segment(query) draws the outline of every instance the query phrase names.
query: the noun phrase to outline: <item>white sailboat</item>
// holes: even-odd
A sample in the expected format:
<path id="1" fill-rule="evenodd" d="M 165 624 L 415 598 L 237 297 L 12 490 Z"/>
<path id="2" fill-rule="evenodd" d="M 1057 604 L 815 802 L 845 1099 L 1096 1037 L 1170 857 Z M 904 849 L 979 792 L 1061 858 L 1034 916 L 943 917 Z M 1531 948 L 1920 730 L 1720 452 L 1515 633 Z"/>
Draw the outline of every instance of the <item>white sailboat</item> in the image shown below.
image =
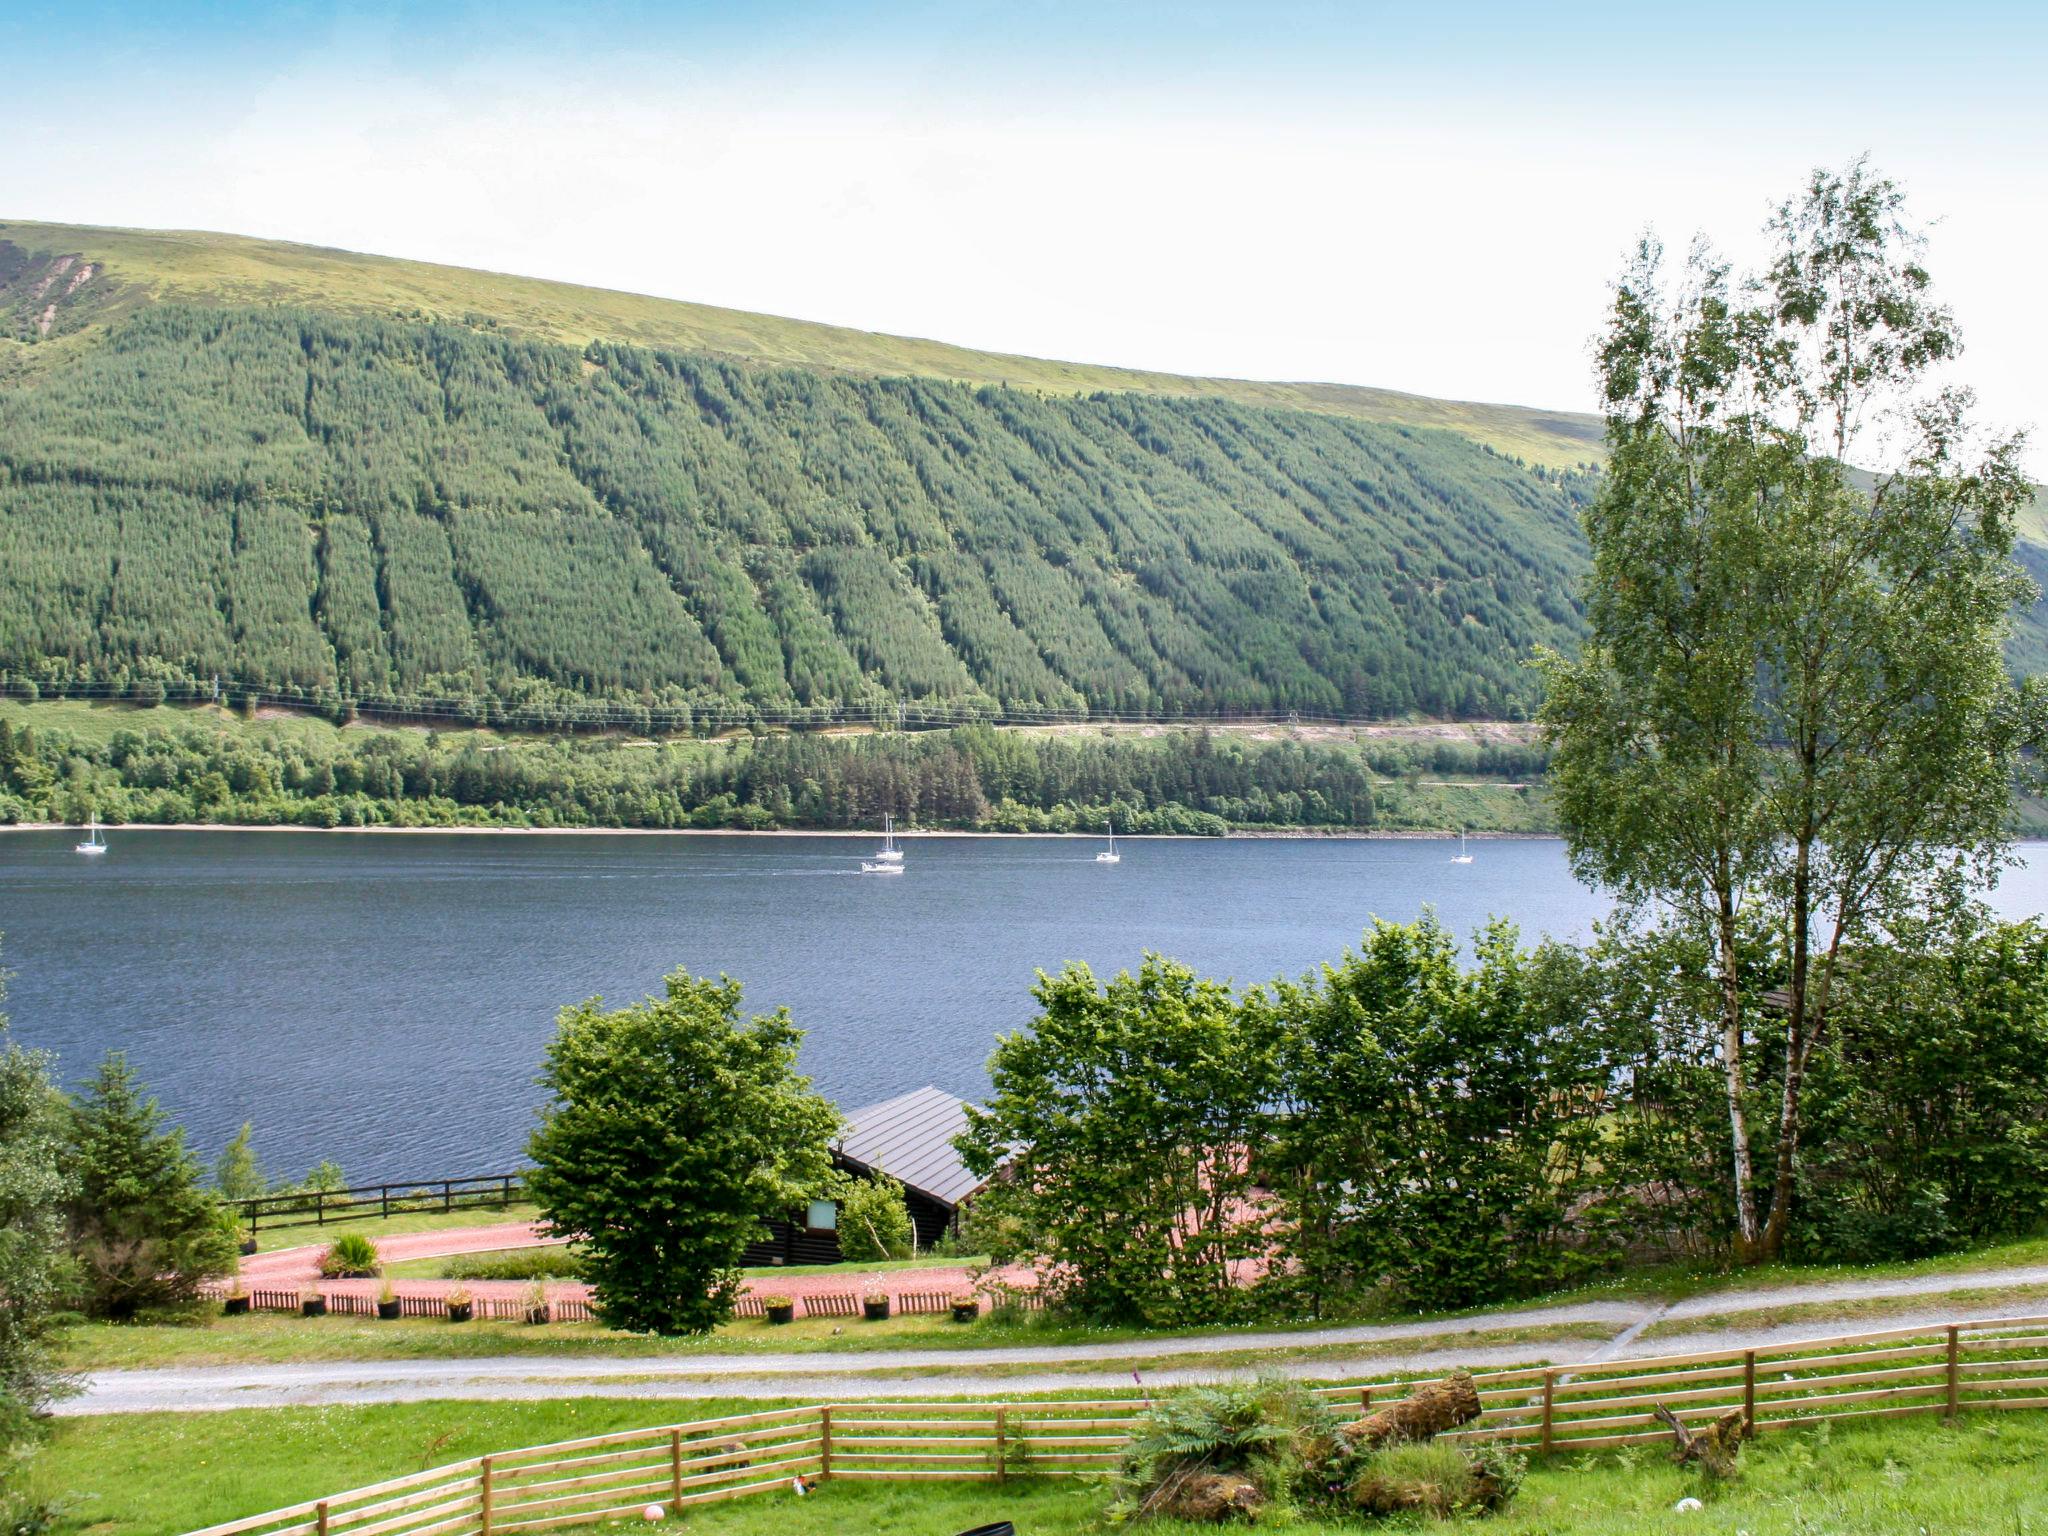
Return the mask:
<path id="1" fill-rule="evenodd" d="M 1110 822 L 1108 832 L 1108 847 L 1106 851 L 1100 852 L 1095 856 L 1095 862 L 1102 864 L 1116 864 L 1120 862 L 1121 855 L 1117 852 L 1114 839 L 1113 822 Z"/>
<path id="2" fill-rule="evenodd" d="M 1450 863 L 1459 864 L 1469 864 L 1473 863 L 1473 857 L 1467 850 L 1467 841 L 1466 834 L 1461 830 L 1459 852 L 1451 857 Z"/>
<path id="3" fill-rule="evenodd" d="M 101 835 L 97 825 L 96 814 L 89 820 L 89 835 L 87 840 L 75 845 L 75 852 L 84 855 L 101 855 L 107 851 L 107 845 Z"/>
<path id="4" fill-rule="evenodd" d="M 893 816 L 885 813 L 885 836 L 883 848 L 873 855 L 874 862 L 879 863 L 900 865 L 904 858 L 904 852 L 896 847 L 893 837 Z"/>

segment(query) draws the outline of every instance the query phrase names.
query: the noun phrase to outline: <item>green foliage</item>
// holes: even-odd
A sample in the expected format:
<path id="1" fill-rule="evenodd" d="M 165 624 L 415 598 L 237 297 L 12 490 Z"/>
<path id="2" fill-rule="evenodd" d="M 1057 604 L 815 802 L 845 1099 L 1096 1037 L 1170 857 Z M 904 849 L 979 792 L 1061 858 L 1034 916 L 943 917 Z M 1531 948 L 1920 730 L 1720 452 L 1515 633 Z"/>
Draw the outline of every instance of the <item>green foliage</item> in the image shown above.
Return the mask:
<path id="1" fill-rule="evenodd" d="M 366 1235 L 356 1232 L 346 1232 L 336 1237 L 322 1255 L 319 1265 L 320 1273 L 329 1278 L 372 1275 L 380 1268 L 380 1256 L 375 1243 Z"/>
<path id="2" fill-rule="evenodd" d="M 583 1278 L 585 1273 L 581 1259 L 573 1249 L 565 1246 L 547 1246 L 459 1256 L 447 1260 L 441 1269 L 447 1278 L 458 1280 L 574 1280 Z"/>
<path id="3" fill-rule="evenodd" d="M 79 1267 L 86 1310 L 97 1317 L 125 1318 L 144 1308 L 192 1300 L 203 1281 L 229 1272 L 235 1263 L 236 1235 L 233 1223 L 213 1192 L 200 1185 L 200 1170 L 176 1129 L 166 1131 L 155 1099 L 146 1097 L 121 1052 L 109 1052 L 70 1112 L 68 1156 L 78 1172 L 68 1207 L 69 1242 Z"/>
<path id="4" fill-rule="evenodd" d="M 1840 174 L 1820 171 L 1771 224 L 1775 261 L 1743 282 L 1701 243 L 1678 284 L 1667 285 L 1652 241 L 1623 275 L 1599 355 L 1610 446 L 1608 471 L 1585 521 L 1593 552 L 1588 639 L 1577 662 L 1549 655 L 1544 725 L 1556 753 L 1552 783 L 1576 870 L 1635 904 L 1665 907 L 1712 944 L 1720 993 L 1732 1206 L 1744 1255 L 1770 1258 L 1784 1243 L 1795 1196 L 1805 1073 L 1828 1028 L 1838 957 L 1922 908 L 1941 884 L 1979 885 L 1993 877 L 2011 822 L 2011 791 L 2037 707 L 2007 676 L 2001 650 L 2013 612 L 2039 594 L 2013 557 L 2016 518 L 2032 504 L 2015 437 L 1983 441 L 1968 421 L 1970 397 L 1929 377 L 1959 347 L 1952 316 L 1934 303 L 1898 189 L 1857 162 Z M 1760 910 L 1787 957 L 1785 1031 L 1774 1052 L 1742 1006 L 1742 922 Z M 1755 1086 L 1767 1086 L 1770 1162 L 1762 1161 L 1748 1106 Z"/>
<path id="5" fill-rule="evenodd" d="M 1438 1309 L 1560 1286 L 1607 1262 L 1616 1250 L 1610 1210 L 1593 1198 L 1614 1171 L 1599 1160 L 1607 1091 L 1617 1066 L 1597 1015 L 1590 1014 L 1583 962 L 1573 949 L 1548 942 L 1525 952 L 1511 925 L 1496 921 L 1474 937 L 1475 966 L 1460 968 L 1454 937 L 1428 916 L 1411 926 L 1375 921 L 1360 950 L 1298 982 L 1275 985 L 1287 1045 L 1280 1090 L 1285 1108 L 1263 1160 L 1286 1212 L 1295 1263 L 1287 1275 L 1318 1303 L 1388 1282 L 1416 1307 Z"/>
<path id="6" fill-rule="evenodd" d="M 836 1113 L 794 1069 L 800 1034 L 783 1011 L 742 1021 L 738 983 L 695 979 L 679 969 L 666 978 L 665 996 L 608 1012 L 595 999 L 563 1010 L 540 1077 L 552 1097 L 529 1144 L 528 1190 L 554 1234 L 575 1239 L 598 1305 L 611 1326 L 670 1335 L 707 1332 L 728 1317 L 739 1286 L 740 1255 L 769 1221 L 832 1186 L 829 1144 L 839 1125 Z"/>
<path id="7" fill-rule="evenodd" d="M 1541 754 L 1526 746 L 1443 743 L 1426 749 L 1380 741 L 1261 741 L 1233 731 L 1180 730 L 1159 735 L 1013 732 L 983 726 L 864 737 L 778 734 L 716 742 L 533 738 L 363 730 L 336 732 L 304 721 L 227 726 L 208 716 L 174 722 L 69 704 L 39 707 L 78 728 L 9 724 L 14 705 L 0 703 L 0 821 L 99 814 L 103 821 L 176 824 L 202 818 L 250 825 L 391 826 L 866 827 L 890 813 L 905 823 L 1030 833 L 1098 832 L 1111 817 L 1120 833 L 1218 836 L 1232 827 L 1309 826 L 1340 830 L 1448 824 L 1446 792 L 1386 784 L 1385 776 L 1437 773 L 1528 776 L 1541 773 Z M 1540 801 L 1496 783 L 1473 790 L 1455 818 L 1460 824 L 1530 830 L 1546 815 Z"/>
<path id="8" fill-rule="evenodd" d="M 911 1258 L 915 1245 L 915 1233 L 901 1183 L 880 1172 L 869 1178 L 850 1178 L 838 1198 L 837 1231 L 842 1256 L 853 1263 Z"/>
<path id="9" fill-rule="evenodd" d="M 252 1147 L 253 1124 L 245 1121 L 214 1164 L 213 1183 L 222 1199 L 229 1202 L 259 1198 L 268 1192 L 269 1184 Z"/>
<path id="10" fill-rule="evenodd" d="M 1344 1490 L 1350 1503 L 1361 1512 L 1380 1515 L 1415 1514 L 1441 1519 L 1466 1514 L 1495 1512 L 1511 1502 L 1521 1485 L 1528 1461 L 1496 1441 L 1471 1447 L 1428 1442 L 1390 1445 L 1366 1457 Z"/>
<path id="11" fill-rule="evenodd" d="M 1221 1472 L 1244 1472 L 1302 1425 L 1334 1430 L 1336 1420 L 1311 1393 L 1275 1377 L 1254 1381 L 1190 1387 L 1166 1393 L 1156 1400 L 1133 1431 L 1123 1458 L 1119 1479 L 1148 1489 L 1157 1487 L 1190 1462 Z"/>
<path id="12" fill-rule="evenodd" d="M 1250 1152 L 1266 1143 L 1280 1086 L 1280 1024 L 1259 993 L 1243 999 L 1173 962 L 1148 953 L 1136 978 L 1124 972 L 1104 987 L 1082 963 L 1039 978 L 1033 994 L 1042 1010 L 1029 1031 L 1002 1037 L 989 1065 L 993 1089 L 985 1109 L 971 1109 L 960 1147 L 968 1168 L 985 1177 L 1007 1162 L 1011 1172 L 976 1197 L 976 1228 L 996 1258 L 1038 1260 L 1049 1295 L 1089 1318 L 1164 1326 L 1226 1321 L 1249 1314 L 1254 1302 L 1238 1271 L 1261 1262 L 1270 1247 Z"/>
<path id="13" fill-rule="evenodd" d="M 1892 944 L 1858 950 L 1842 981 L 1843 996 L 1828 1047 L 1817 1056 L 1809 1090 L 1810 1143 L 1800 1166 L 1803 1219 L 1794 1234 L 1801 1253 L 1846 1262 L 1916 1257 L 1972 1242 L 2035 1231 L 2048 1219 L 2048 934 L 2039 923 L 1991 924 L 1980 909 L 1966 909 L 1950 919 L 1911 923 Z"/>
<path id="14" fill-rule="evenodd" d="M 1522 662 L 1532 645 L 1573 640 L 1584 476 L 1531 469 L 1456 435 L 1197 397 L 1065 394 L 755 366 L 597 341 L 578 351 L 461 327 L 298 311 L 162 307 L 119 321 L 101 345 L 72 347 L 0 394 L 0 661 L 52 691 L 113 688 L 146 700 L 189 698 L 220 676 L 341 712 L 351 699 L 415 699 L 441 717 L 550 724 L 871 707 L 899 698 L 962 709 L 1206 712 L 1248 709 L 1511 718 L 1536 702 Z"/>
<path id="15" fill-rule="evenodd" d="M 293 1189 L 294 1193 L 337 1193 L 349 1188 L 346 1175 L 339 1165 L 331 1160 L 324 1159 L 311 1168 Z"/>
<path id="16" fill-rule="evenodd" d="M 57 1364 L 55 1314 L 68 1301 L 73 1276 L 64 1251 L 63 1212 L 73 1192 L 73 1179 L 63 1154 L 66 1125 L 62 1098 L 52 1079 L 51 1060 L 45 1053 L 23 1049 L 11 1038 L 5 1014 L 0 1014 L 0 1510 L 7 1510 L 24 1454 L 49 1408 L 70 1386 Z M 0 997 L 4 997 L 4 973 L 0 973 Z"/>

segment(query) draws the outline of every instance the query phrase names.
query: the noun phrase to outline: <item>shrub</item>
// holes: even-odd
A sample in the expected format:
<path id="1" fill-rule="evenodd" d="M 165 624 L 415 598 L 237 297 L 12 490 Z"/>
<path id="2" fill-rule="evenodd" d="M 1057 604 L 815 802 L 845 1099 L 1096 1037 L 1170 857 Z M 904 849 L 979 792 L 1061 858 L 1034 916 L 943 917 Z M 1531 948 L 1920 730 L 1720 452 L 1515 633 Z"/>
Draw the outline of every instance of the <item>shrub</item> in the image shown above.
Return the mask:
<path id="1" fill-rule="evenodd" d="M 582 1274 L 581 1259 L 566 1246 L 546 1246 L 461 1256 L 450 1260 L 444 1265 L 444 1273 L 448 1278 L 466 1281 L 479 1280 L 522 1280 L 579 1279 Z"/>
<path id="2" fill-rule="evenodd" d="M 838 1202 L 838 1236 L 842 1257 L 851 1263 L 911 1258 L 915 1247 L 914 1227 L 904 1198 L 903 1185 L 879 1171 L 871 1178 L 850 1180 Z"/>
<path id="3" fill-rule="evenodd" d="M 376 1245 L 362 1233 L 350 1232 L 339 1235 L 330 1245 L 320 1260 L 319 1268 L 322 1275 L 329 1278 L 369 1276 L 379 1269 L 380 1257 Z"/>

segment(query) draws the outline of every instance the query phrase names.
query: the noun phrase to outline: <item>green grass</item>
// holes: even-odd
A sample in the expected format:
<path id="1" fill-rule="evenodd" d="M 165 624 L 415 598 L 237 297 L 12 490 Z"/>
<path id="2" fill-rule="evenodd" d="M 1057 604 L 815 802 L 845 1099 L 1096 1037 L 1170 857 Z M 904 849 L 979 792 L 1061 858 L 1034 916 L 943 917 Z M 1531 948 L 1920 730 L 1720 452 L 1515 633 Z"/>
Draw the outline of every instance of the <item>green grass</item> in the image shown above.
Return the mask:
<path id="1" fill-rule="evenodd" d="M 302 306 L 373 314 L 416 313 L 457 321 L 484 315 L 512 334 L 581 346 L 594 339 L 719 354 L 747 360 L 874 375 L 917 375 L 974 384 L 1003 384 L 1051 394 L 1085 394 L 1101 391 L 1204 396 L 1410 426 L 1445 428 L 1534 463 L 1567 468 L 1603 456 L 1599 419 L 1586 414 L 1427 398 L 1385 389 L 1324 383 L 1280 383 L 1204 378 L 984 352 L 939 342 L 568 284 L 218 233 L 132 230 L 0 220 L 0 236 L 34 252 L 77 253 L 105 265 L 108 277 L 125 290 L 109 313 L 152 301 Z M 26 363 L 68 344 L 16 349 Z"/>
<path id="2" fill-rule="evenodd" d="M 1646 1340 L 1728 1329 L 1766 1329 L 1807 1324 L 1819 1332 L 1838 1333 L 1860 1328 L 1883 1329 L 1897 1318 L 1933 1314 L 1956 1320 L 1981 1318 L 1993 1313 L 2048 1315 L 2048 1286 L 2039 1284 L 1898 1296 L 1881 1296 L 1829 1302 L 1790 1302 L 1763 1308 L 1670 1318 L 1647 1327 L 1639 1337 Z"/>
<path id="3" fill-rule="evenodd" d="M 1866 1280 L 1885 1280 L 1954 1275 L 1999 1268 L 2048 1264 L 2048 1235 L 2038 1235 L 1979 1246 L 1924 1259 L 1866 1264 L 1805 1264 L 1783 1261 L 1743 1268 L 1719 1263 L 1679 1264 L 1621 1271 L 1585 1285 L 1531 1300 L 1530 1304 L 1626 1299 L 1674 1302 L 1717 1294 Z"/>
<path id="4" fill-rule="evenodd" d="M 42 1496 L 68 1500 L 70 1529 L 100 1536 L 168 1536 L 483 1453 L 689 1418 L 707 1418 L 776 1406 L 757 1402 L 694 1402 L 672 1409 L 642 1401 L 593 1399 L 527 1403 L 427 1403 L 61 1419 L 32 1466 L 29 1486 Z"/>
<path id="5" fill-rule="evenodd" d="M 1500 1515 L 1470 1524 L 1490 1536 L 1632 1536 L 1668 1528 L 1702 1536 L 2011 1536 L 2048 1530 L 2048 1414 L 1968 1415 L 1953 1429 L 1929 1418 L 1779 1433 L 1743 1450 L 1739 1478 L 1716 1489 L 1669 1465 L 1660 1448 L 1534 1461 L 1517 1502 Z M 548 1403 L 424 1403 L 351 1408 L 248 1410 L 206 1415 L 159 1414 L 63 1421 L 31 1467 L 31 1487 L 74 1501 L 68 1530 L 102 1536 L 164 1536 L 491 1450 L 769 1405 L 698 1402 L 672 1414 L 646 1403 L 567 1399 Z M 828 1484 L 803 1501 L 782 1493 L 690 1509 L 685 1528 L 702 1536 L 830 1536 L 861 1530 L 904 1536 L 945 1536 L 990 1520 L 1009 1519 L 1030 1536 L 1075 1536 L 1102 1532 L 1107 1492 L 1095 1482 L 1046 1480 L 995 1487 L 983 1484 Z M 1214 1528 L 1148 1522 L 1145 1531 L 1177 1536 Z M 1688 1495 L 1706 1500 L 1703 1511 L 1677 1516 L 1671 1506 Z M 1421 1528 L 1396 1520 L 1343 1527 L 1396 1532 Z"/>

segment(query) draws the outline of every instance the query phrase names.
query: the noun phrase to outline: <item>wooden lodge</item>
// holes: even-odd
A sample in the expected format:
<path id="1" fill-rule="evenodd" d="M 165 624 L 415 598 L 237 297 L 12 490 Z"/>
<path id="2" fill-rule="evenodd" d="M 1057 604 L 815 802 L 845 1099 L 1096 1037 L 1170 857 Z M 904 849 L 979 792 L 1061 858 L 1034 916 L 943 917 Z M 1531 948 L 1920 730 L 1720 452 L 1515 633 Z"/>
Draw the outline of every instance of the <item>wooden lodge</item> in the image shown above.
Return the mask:
<path id="1" fill-rule="evenodd" d="M 952 1143 L 966 1128 L 966 1102 L 929 1085 L 851 1113 L 833 1153 L 836 1166 L 857 1178 L 882 1173 L 901 1182 L 920 1249 L 930 1246 L 955 1225 L 961 1205 L 984 1183 L 966 1169 Z M 745 1250 L 743 1263 L 749 1266 L 841 1263 L 834 1201 L 815 1201 L 808 1210 L 770 1223 L 768 1234 Z"/>

